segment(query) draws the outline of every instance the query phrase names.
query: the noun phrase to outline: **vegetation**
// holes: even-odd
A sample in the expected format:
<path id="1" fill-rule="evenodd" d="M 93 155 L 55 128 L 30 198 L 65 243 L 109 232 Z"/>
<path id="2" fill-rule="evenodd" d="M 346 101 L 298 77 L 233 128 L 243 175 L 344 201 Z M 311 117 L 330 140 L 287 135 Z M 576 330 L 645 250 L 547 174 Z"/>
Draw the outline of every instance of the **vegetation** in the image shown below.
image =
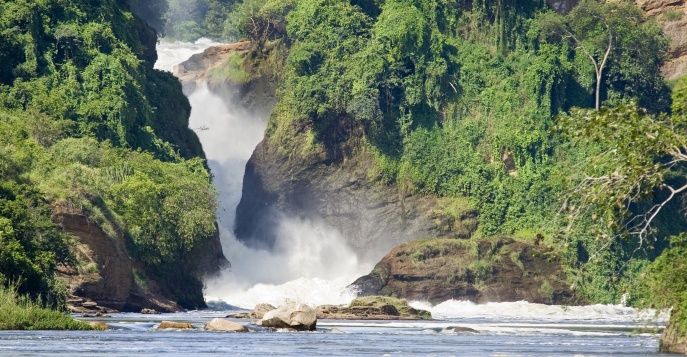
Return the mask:
<path id="1" fill-rule="evenodd" d="M 631 298 L 634 304 L 653 295 L 658 306 L 673 306 L 684 312 L 682 269 L 683 248 L 685 180 L 687 80 L 677 82 L 670 93 L 658 71 L 666 56 L 667 42 L 656 25 L 630 4 L 584 0 L 568 15 L 553 14 L 544 1 L 390 0 L 313 0 L 77 1 L 0 1 L 0 254 L 0 272 L 7 281 L 21 281 L 17 291 L 59 306 L 60 292 L 52 277 L 57 264 L 72 264 L 69 239 L 50 222 L 50 206 L 65 205 L 82 209 L 114 238 L 123 236 L 132 255 L 144 264 L 147 273 L 178 289 L 178 298 L 194 306 L 199 301 L 186 293 L 202 286 L 193 264 L 199 248 L 214 232 L 215 196 L 196 136 L 186 128 L 189 108 L 175 77 L 152 69 L 155 34 L 139 18 L 171 37 L 190 41 L 204 35 L 216 39 L 250 39 L 255 47 L 246 57 L 232 56 L 212 77 L 249 81 L 252 67 L 279 62 L 279 102 L 270 119 L 266 135 L 270 144 L 292 157 L 348 152 L 372 157 L 371 177 L 382 177 L 381 184 L 398 186 L 402 194 L 437 195 L 448 215 L 460 220 L 459 212 L 477 212 L 477 224 L 466 230 L 473 238 L 507 236 L 557 245 L 579 295 L 590 302 L 617 303 L 624 292 L 644 284 L 646 288 Z M 419 262 L 454 242 L 418 247 L 411 256 Z M 486 275 L 492 266 L 481 260 L 471 268 Z M 552 291 L 549 283 L 540 286 L 543 294 Z M 345 145 L 356 145 L 355 150 L 335 150 Z M 519 255 L 508 252 L 517 266 Z"/>
<path id="2" fill-rule="evenodd" d="M 0 286 L 0 330 L 93 330 L 95 328 L 84 322 L 75 320 L 74 318 L 63 312 L 43 307 L 40 302 L 35 302 L 29 296 L 19 295 L 14 286 Z"/>
<path id="3" fill-rule="evenodd" d="M 262 22 L 281 24 L 286 20 L 285 33 L 260 39 L 247 28 L 239 34 L 257 44 L 253 56 L 260 56 L 260 48 L 284 42 L 289 50 L 281 78 L 280 100 L 268 123 L 267 137 L 272 145 L 291 157 L 341 152 L 336 146 L 356 145 L 354 152 L 372 155 L 376 164 L 370 177 L 382 177 L 384 184 L 397 186 L 404 194 L 432 194 L 444 201 L 464 202 L 479 214 L 474 237 L 514 236 L 526 240 L 544 240 L 559 247 L 577 292 L 583 300 L 616 304 L 624 292 L 638 285 L 638 274 L 668 246 L 669 237 L 685 230 L 685 220 L 656 217 L 637 238 L 639 220 L 631 219 L 664 199 L 684 185 L 674 145 L 679 138 L 678 117 L 660 113 L 678 112 L 660 73 L 668 43 L 657 26 L 632 5 L 584 0 L 567 16 L 549 11 L 544 1 L 518 2 L 388 0 L 384 1 L 300 0 L 284 8 L 288 13 L 267 11 L 269 1 L 244 1 L 242 5 L 252 10 L 234 14 L 248 23 L 259 14 Z M 677 199 L 653 208 L 647 218 L 659 210 L 674 217 L 681 208 Z M 605 187 L 591 185 L 589 179 L 615 173 L 626 178 L 609 177 Z M 670 134 L 661 145 L 651 138 L 659 133 Z M 354 145 L 347 141 L 348 134 L 363 132 Z M 417 250 L 413 258 L 421 260 L 426 250 Z"/>
<path id="4" fill-rule="evenodd" d="M 130 12 L 124 2 L 113 0 L 95 2 L 49 0 L 45 1 L 0 1 L 0 132 L 0 276 L 4 284 L 19 282 L 15 290 L 57 308 L 64 303 L 65 293 L 54 279 L 56 266 L 76 264 L 70 250 L 73 240 L 58 229 L 51 219 L 53 208 L 65 207 L 82 211 L 114 239 L 125 239 L 131 256 L 145 268 L 145 272 L 178 299 L 181 306 L 194 307 L 203 306 L 201 273 L 197 265 L 202 248 L 215 234 L 216 195 L 202 157 L 202 149 L 196 135 L 187 128 L 190 107 L 177 80 L 169 73 L 153 70 L 155 32 Z M 131 0 L 131 8 L 152 23 L 160 22 L 166 1 L 140 2 Z"/>
<path id="5" fill-rule="evenodd" d="M 366 296 L 354 299 L 349 305 L 349 307 L 369 307 L 376 308 L 384 312 L 389 311 L 384 306 L 393 306 L 393 308 L 400 316 L 431 320 L 432 318 L 430 311 L 416 309 L 409 306 L 407 301 L 405 300 L 384 296 Z"/>

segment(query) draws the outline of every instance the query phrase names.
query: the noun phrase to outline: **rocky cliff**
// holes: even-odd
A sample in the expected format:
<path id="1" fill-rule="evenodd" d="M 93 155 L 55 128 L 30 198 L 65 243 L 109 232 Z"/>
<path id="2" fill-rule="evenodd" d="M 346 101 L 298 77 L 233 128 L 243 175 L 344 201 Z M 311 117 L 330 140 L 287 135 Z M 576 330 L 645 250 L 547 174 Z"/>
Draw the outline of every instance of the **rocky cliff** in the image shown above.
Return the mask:
<path id="1" fill-rule="evenodd" d="M 345 152 L 353 147 L 343 143 L 337 146 L 341 152 L 318 152 L 305 156 L 288 155 L 272 145 L 267 139 L 258 145 L 246 167 L 242 198 L 237 210 L 236 236 L 250 246 L 259 247 L 272 247 L 276 239 L 276 218 L 283 215 L 325 222 L 339 231 L 353 249 L 364 262 L 374 263 L 393 247 L 402 243 L 421 238 L 457 235 L 468 236 L 476 227 L 474 212 L 466 212 L 456 220 L 437 208 L 437 198 L 429 196 L 413 196 L 402 194 L 397 186 L 388 186 L 381 184 L 378 177 L 370 177 L 367 170 L 372 164 L 365 154 L 350 156 Z M 346 141 L 355 139 L 351 133 L 345 133 Z"/>

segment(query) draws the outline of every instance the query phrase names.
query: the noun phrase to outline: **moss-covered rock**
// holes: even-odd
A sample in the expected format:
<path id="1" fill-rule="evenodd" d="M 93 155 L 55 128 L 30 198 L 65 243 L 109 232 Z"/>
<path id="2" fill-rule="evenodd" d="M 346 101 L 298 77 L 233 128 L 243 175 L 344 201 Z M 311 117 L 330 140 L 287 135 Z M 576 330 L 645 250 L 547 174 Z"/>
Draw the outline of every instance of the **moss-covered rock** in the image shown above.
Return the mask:
<path id="1" fill-rule="evenodd" d="M 425 310 L 416 309 L 408 305 L 406 300 L 383 296 L 367 296 L 354 299 L 348 306 L 343 306 L 327 305 L 319 306 L 317 310 L 317 316 L 321 319 L 345 319 L 368 320 L 409 320 L 432 319 L 431 313 Z"/>
<path id="2" fill-rule="evenodd" d="M 569 286 L 560 260 L 554 251 L 544 246 L 519 242 L 509 238 L 476 240 L 438 239 L 413 241 L 396 247 L 377 264 L 371 273 L 356 280 L 352 285 L 358 288 L 362 295 L 382 295 L 414 300 L 425 300 L 435 304 L 451 299 L 468 300 L 479 303 L 515 301 L 525 300 L 529 302 L 551 304 L 569 304 L 577 301 Z"/>

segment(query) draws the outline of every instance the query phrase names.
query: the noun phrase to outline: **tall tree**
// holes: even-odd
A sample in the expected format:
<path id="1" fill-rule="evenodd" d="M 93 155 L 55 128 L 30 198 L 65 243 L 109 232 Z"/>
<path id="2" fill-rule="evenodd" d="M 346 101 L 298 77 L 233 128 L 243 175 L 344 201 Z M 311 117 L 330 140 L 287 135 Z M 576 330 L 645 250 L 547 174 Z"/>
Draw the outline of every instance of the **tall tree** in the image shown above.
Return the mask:
<path id="1" fill-rule="evenodd" d="M 665 58 L 668 47 L 667 39 L 661 35 L 660 30 L 655 24 L 645 18 L 641 10 L 631 4 L 613 3 L 605 3 L 592 0 L 584 0 L 568 14 L 564 16 L 550 12 L 539 17 L 544 37 L 553 42 L 567 41 L 579 60 L 590 64 L 594 71 L 594 107 L 598 111 L 604 96 L 614 104 L 625 97 L 637 97 L 641 106 L 656 111 L 665 110 L 669 104 L 668 90 L 663 83 L 659 69 Z"/>

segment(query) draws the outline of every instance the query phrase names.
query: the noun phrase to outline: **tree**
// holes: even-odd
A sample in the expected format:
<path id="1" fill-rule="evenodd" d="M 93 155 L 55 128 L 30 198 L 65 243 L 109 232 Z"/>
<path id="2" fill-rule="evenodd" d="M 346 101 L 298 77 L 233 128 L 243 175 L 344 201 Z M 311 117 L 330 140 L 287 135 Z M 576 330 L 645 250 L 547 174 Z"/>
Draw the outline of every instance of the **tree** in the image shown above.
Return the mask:
<path id="1" fill-rule="evenodd" d="M 568 216 L 569 229 L 583 216 L 589 216 L 594 221 L 614 229 L 623 235 L 636 237 L 641 246 L 652 232 L 652 223 L 668 203 L 681 193 L 687 190 L 684 180 L 668 180 L 672 173 L 682 176 L 681 171 L 687 163 L 687 121 L 684 115 L 650 115 L 633 103 L 610 108 L 604 108 L 597 112 L 580 109 L 573 110 L 570 115 L 561 117 L 558 127 L 572 142 L 574 146 L 589 153 L 588 158 L 571 170 L 571 189 L 562 209 Z M 657 202 L 644 211 L 637 206 L 645 199 L 656 197 Z M 609 243 L 615 238 L 609 235 L 604 237 Z"/>
<path id="2" fill-rule="evenodd" d="M 646 19 L 640 10 L 631 4 L 607 3 L 590 0 L 584 0 L 568 14 L 563 16 L 551 12 L 540 16 L 542 35 L 550 41 L 568 41 L 575 54 L 591 64 L 594 70 L 594 107 L 599 112 L 602 96 L 605 92 L 607 100 L 615 100 L 617 105 L 619 99 L 630 97 L 637 97 L 641 106 L 656 112 L 667 108 L 669 102 L 667 92 L 661 78 L 659 69 L 665 59 L 668 43 L 654 24 Z"/>

